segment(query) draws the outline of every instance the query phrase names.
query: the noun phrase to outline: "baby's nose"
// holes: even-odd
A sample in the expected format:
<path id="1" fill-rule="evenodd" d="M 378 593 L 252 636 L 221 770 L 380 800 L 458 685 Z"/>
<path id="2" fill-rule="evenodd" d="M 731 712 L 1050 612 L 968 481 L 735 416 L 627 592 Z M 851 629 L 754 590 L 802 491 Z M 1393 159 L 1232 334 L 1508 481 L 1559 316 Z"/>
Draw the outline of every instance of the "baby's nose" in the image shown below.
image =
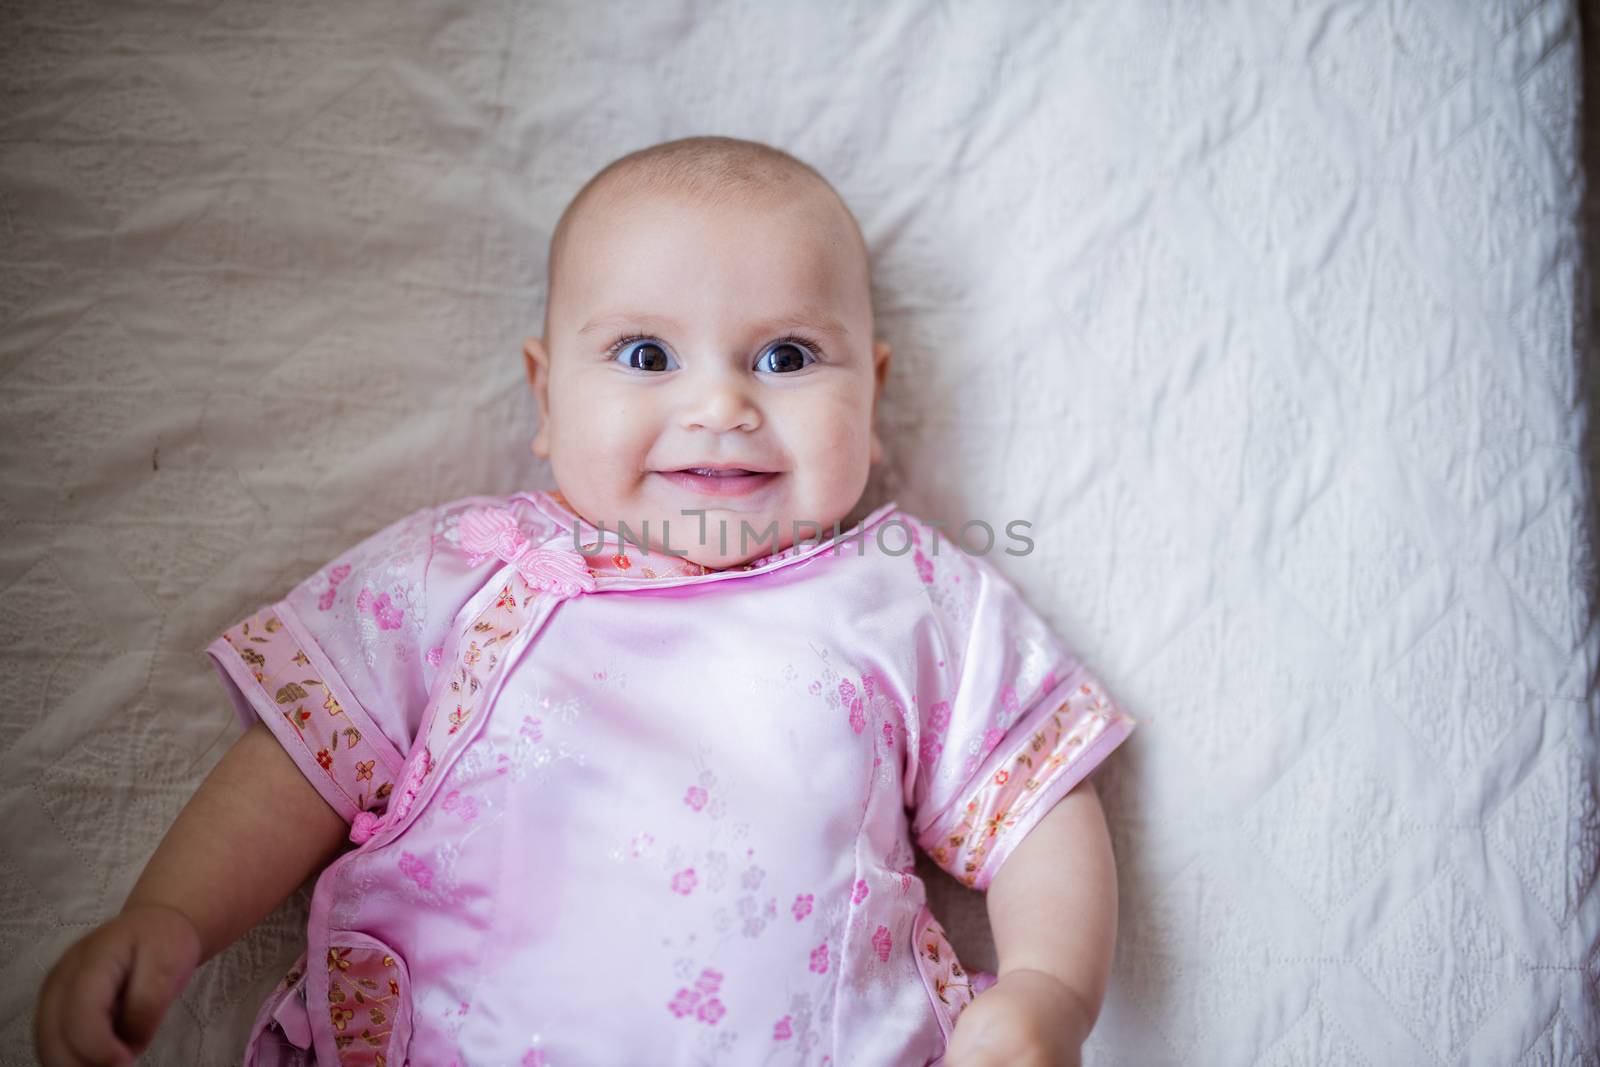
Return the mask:
<path id="1" fill-rule="evenodd" d="M 716 432 L 726 432 L 738 430 L 753 431 L 761 425 L 761 414 L 749 394 L 739 383 L 724 380 L 708 385 L 696 393 L 684 408 L 682 425 L 686 429 L 701 429 Z"/>

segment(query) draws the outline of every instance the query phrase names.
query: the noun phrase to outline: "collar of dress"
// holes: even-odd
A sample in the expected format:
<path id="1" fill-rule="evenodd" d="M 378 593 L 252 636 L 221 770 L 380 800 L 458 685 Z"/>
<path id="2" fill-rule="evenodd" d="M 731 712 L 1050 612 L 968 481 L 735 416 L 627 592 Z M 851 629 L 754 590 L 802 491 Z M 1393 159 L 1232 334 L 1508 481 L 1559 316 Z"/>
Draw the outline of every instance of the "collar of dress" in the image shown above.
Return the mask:
<path id="1" fill-rule="evenodd" d="M 709 568 L 682 557 L 643 550 L 630 541 L 622 544 L 618 552 L 618 532 L 611 528 L 602 533 L 574 511 L 559 490 L 530 490 L 519 494 L 560 528 L 559 536 L 546 542 L 549 547 L 573 550 L 575 543 L 590 573 L 605 586 L 634 585 L 658 582 L 677 584 L 730 579 L 774 570 L 800 562 L 844 543 L 839 553 L 864 551 L 848 544 L 859 535 L 865 535 L 898 507 L 893 499 L 869 513 L 861 522 L 833 536 L 831 529 L 823 540 L 801 541 L 775 553 L 770 553 L 739 565 L 719 570 Z"/>

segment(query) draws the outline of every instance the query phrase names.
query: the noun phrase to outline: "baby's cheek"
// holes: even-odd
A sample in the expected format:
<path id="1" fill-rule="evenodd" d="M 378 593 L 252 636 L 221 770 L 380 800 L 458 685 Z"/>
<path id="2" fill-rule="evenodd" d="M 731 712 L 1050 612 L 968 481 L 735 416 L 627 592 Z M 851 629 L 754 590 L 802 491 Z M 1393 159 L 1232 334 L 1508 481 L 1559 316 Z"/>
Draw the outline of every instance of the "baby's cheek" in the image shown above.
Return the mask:
<path id="1" fill-rule="evenodd" d="M 835 419 L 824 432 L 823 439 L 834 443 L 819 458 L 825 465 L 831 481 L 838 485 L 850 485 L 863 478 L 870 465 L 870 428 L 862 418 Z"/>
<path id="2" fill-rule="evenodd" d="M 551 461 L 563 486 L 586 486 L 592 491 L 605 492 L 606 488 L 621 489 L 628 478 L 642 470 L 660 424 L 646 410 L 648 405 L 614 398 L 609 401 L 588 402 L 578 399 L 557 420 Z"/>
<path id="3" fill-rule="evenodd" d="M 794 422 L 801 427 L 806 441 L 805 450 L 813 455 L 824 452 L 837 458 L 839 466 L 849 467 L 854 453 L 866 453 L 870 443 L 871 419 L 870 408 L 861 403 L 859 398 L 848 392 L 836 391 L 817 399 L 809 409 Z"/>

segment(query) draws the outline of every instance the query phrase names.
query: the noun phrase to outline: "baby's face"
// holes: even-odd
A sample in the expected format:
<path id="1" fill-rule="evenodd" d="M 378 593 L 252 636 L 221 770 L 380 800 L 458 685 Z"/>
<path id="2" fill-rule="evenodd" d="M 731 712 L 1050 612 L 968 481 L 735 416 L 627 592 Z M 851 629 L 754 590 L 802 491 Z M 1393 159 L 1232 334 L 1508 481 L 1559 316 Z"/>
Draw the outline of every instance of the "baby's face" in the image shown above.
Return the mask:
<path id="1" fill-rule="evenodd" d="M 619 520 L 641 541 L 647 519 L 652 549 L 667 548 L 717 570 L 793 545 L 796 521 L 833 526 L 854 508 L 882 451 L 873 420 L 889 359 L 888 345 L 874 342 L 867 269 L 841 211 L 820 192 L 776 203 L 705 205 L 674 194 L 596 200 L 574 219 L 544 340 L 529 338 L 525 355 L 542 416 L 533 451 L 550 460 L 560 492 L 581 516 L 614 531 Z M 711 477 L 678 471 L 731 467 L 757 473 Z M 741 521 L 753 530 L 740 546 Z M 775 521 L 777 538 L 761 539 Z M 800 538 L 817 536 L 802 525 Z"/>

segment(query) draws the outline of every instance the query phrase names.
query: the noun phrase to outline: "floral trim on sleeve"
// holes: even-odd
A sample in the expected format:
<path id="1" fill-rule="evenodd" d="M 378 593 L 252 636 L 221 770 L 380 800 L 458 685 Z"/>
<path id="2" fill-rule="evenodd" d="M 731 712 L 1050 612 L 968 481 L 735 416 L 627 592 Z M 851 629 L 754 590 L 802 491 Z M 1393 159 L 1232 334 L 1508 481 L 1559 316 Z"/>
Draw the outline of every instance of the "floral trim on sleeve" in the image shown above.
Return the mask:
<path id="1" fill-rule="evenodd" d="M 225 671 L 251 709 L 268 726 L 318 791 L 349 822 L 362 812 L 383 810 L 402 761 L 340 680 L 314 643 L 299 638 L 285 620 L 286 605 L 280 604 L 264 608 L 222 633 L 206 650 Z"/>
<path id="2" fill-rule="evenodd" d="M 947 814 L 921 831 L 917 842 L 938 865 L 970 888 L 987 890 L 994 872 L 1033 825 L 1126 738 L 1138 721 L 1114 704 L 1098 680 L 1081 667 L 1040 702 L 1050 710 L 1035 719 L 1035 728 L 1018 727 L 988 762 L 964 805 L 953 805 Z"/>

